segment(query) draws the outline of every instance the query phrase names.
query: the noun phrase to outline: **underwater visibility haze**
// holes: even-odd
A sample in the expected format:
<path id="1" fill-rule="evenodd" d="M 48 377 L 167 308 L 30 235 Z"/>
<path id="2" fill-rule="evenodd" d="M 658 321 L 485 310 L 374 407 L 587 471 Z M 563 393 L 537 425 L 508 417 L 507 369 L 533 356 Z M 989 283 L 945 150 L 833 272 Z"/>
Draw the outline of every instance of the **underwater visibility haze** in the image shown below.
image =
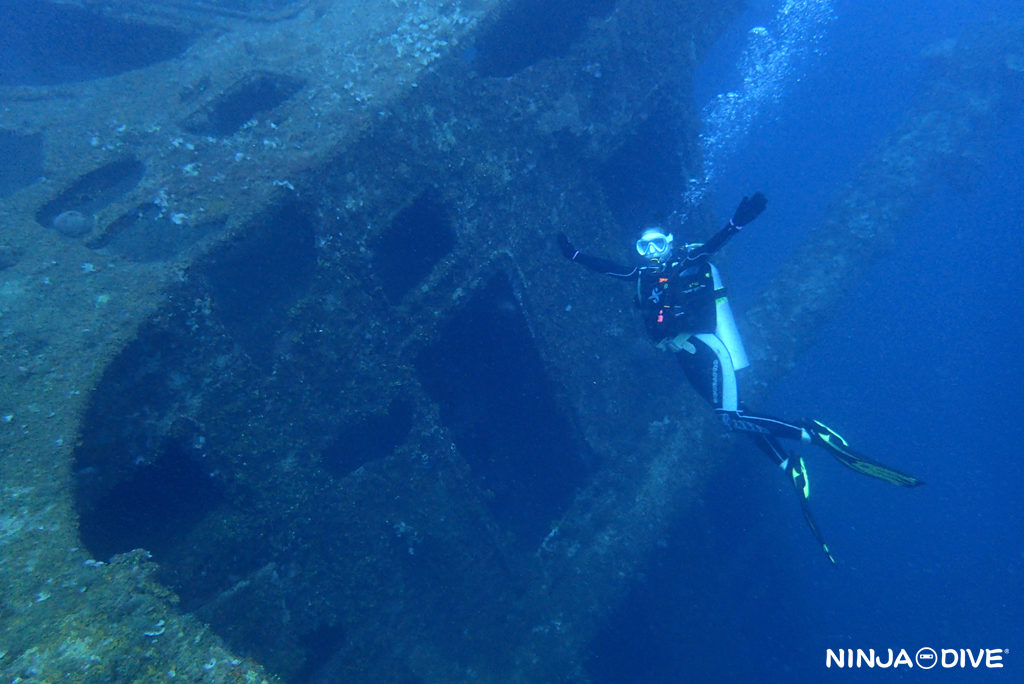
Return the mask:
<path id="1" fill-rule="evenodd" d="M 776 0 L 719 3 L 666 0 L 402 0 L 376 5 L 308 0 L 117 3 L 0 0 L 0 353 L 0 581 L 0 675 L 7 681 L 559 682 L 624 683 L 1024 679 L 1024 539 L 1023 468 L 1024 350 L 1024 10 L 1018 0 L 940 1 Z M 663 225 L 679 244 L 708 240 L 755 191 L 767 196 L 767 209 L 715 256 L 752 365 L 737 374 L 751 413 L 828 422 L 859 452 L 926 482 L 908 489 L 854 473 L 814 446 L 792 447 L 806 461 L 810 508 L 835 564 L 810 534 L 788 474 L 718 421 L 672 358 L 647 343 L 630 284 L 588 275 L 558 254 L 560 232 L 586 253 L 631 265 L 641 230 Z"/>
<path id="2" fill-rule="evenodd" d="M 829 322 L 769 395 L 769 409 L 782 415 L 829 416 L 856 447 L 925 479 L 927 486 L 904 492 L 861 478 L 815 454 L 810 468 L 815 514 L 840 564 L 829 569 L 802 526 L 788 485 L 754 454 L 733 453 L 708 505 L 710 519 L 679 521 L 672 541 L 609 626 L 592 662 L 602 681 L 851 681 L 927 681 L 931 676 L 967 682 L 991 675 L 957 667 L 939 673 L 901 668 L 826 671 L 826 649 L 908 649 L 997 649 L 1011 679 L 1024 625 L 1017 594 L 1024 572 L 1021 484 L 1024 470 L 1016 451 L 1024 429 L 1013 417 L 1024 402 L 1021 359 L 1024 330 L 1017 313 L 1022 292 L 1024 135 L 1020 108 L 1004 110 L 973 151 L 974 159 L 945 173 L 907 216 L 891 253 L 866 269 L 830 313 Z M 813 41 L 767 97 L 754 102 L 759 115 L 730 117 L 730 138 L 711 180 L 720 216 L 727 216 L 738 196 L 757 188 L 769 195 L 769 207 L 760 221 L 730 243 L 727 257 L 730 300 L 748 304 L 804 233 L 858 178 L 858 167 L 904 115 L 944 49 L 973 29 L 1021 20 L 1015 3 L 839 3 L 754 3 L 698 72 L 697 97 L 706 100 L 756 74 L 742 73 L 746 26 L 771 26 L 778 6 L 818 6 Z M 705 560 L 696 572 L 686 570 L 695 555 Z"/>

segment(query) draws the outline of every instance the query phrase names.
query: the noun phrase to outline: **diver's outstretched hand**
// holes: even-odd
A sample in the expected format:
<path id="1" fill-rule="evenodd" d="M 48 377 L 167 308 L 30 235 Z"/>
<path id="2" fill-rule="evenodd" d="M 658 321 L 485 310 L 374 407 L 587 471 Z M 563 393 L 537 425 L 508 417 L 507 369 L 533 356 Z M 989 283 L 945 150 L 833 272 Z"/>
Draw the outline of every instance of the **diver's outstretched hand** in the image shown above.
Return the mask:
<path id="1" fill-rule="evenodd" d="M 737 208 L 731 221 L 732 225 L 737 228 L 741 228 L 748 224 L 759 216 L 765 208 L 767 201 L 765 196 L 761 192 L 757 192 L 751 197 L 745 196 Z"/>
<path id="2" fill-rule="evenodd" d="M 559 233 L 556 239 L 561 252 L 568 260 L 574 260 L 574 258 L 578 252 L 568 239 L 564 233 Z"/>

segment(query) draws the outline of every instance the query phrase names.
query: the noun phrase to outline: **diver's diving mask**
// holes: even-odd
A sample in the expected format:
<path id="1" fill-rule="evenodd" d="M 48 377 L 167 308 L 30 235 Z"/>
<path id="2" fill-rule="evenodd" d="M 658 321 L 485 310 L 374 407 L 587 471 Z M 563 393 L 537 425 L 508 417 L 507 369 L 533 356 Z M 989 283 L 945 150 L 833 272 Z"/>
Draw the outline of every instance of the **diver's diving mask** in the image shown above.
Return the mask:
<path id="1" fill-rule="evenodd" d="M 661 261 L 668 257 L 672 249 L 673 235 L 663 233 L 659 228 L 648 228 L 636 242 L 636 249 L 639 255 L 649 259 Z"/>

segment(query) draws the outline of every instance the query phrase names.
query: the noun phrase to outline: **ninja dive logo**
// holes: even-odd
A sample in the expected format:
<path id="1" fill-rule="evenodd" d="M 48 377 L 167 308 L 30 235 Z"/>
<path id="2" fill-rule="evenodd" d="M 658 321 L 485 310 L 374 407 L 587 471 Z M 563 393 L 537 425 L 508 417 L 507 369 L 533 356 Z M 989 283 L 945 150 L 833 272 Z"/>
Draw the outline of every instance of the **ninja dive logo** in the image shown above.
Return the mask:
<path id="1" fill-rule="evenodd" d="M 923 646 L 912 658 L 906 649 L 877 651 L 873 649 L 826 649 L 826 668 L 836 667 L 841 669 L 874 668 L 886 669 L 913 668 L 928 670 L 938 667 L 942 669 L 992 669 L 1003 668 L 1003 656 L 1009 653 L 1009 649 L 935 649 Z"/>

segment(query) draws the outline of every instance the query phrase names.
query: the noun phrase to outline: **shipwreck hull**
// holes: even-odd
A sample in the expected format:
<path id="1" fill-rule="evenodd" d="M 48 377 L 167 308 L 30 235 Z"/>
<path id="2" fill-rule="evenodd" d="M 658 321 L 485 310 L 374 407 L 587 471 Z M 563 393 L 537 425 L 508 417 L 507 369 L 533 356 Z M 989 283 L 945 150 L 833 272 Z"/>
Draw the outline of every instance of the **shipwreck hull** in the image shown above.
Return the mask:
<path id="1" fill-rule="evenodd" d="M 167 3 L 122 3 L 97 15 L 110 22 L 150 21 L 176 48 L 151 64 L 89 77 L 52 71 L 45 83 L 5 83 L 4 141 L 46 174 L 14 177 L 5 185 L 3 259 L 4 382 L 2 575 L 5 582 L 0 669 L 9 678 L 141 679 L 172 671 L 212 682 L 275 676 L 292 681 L 523 681 L 586 680 L 586 649 L 666 531 L 699 502 L 721 447 L 720 431 L 665 357 L 641 344 L 622 284 L 590 277 L 563 261 L 551 238 L 563 229 L 589 250 L 618 254 L 636 226 L 669 213 L 701 164 L 688 92 L 691 68 L 739 3 L 600 2 L 552 6 L 558 30 L 538 20 L 533 3 L 390 3 L 385 11 L 333 3 Z M 873 173 L 899 156 L 931 169 L 955 163 L 973 126 L 997 111 L 945 106 L 940 86 L 885 149 L 865 166 L 875 182 L 837 199 L 836 218 L 770 287 L 750 329 L 763 384 L 791 363 L 816 315 L 877 252 L 913 202 L 930 188 L 927 173 Z M 837 257 L 829 271 L 807 270 L 822 243 Z M 692 230 L 708 234 L 716 224 L 697 209 Z M 88 3 L 59 3 L 54 11 L 92 12 Z M 847 224 L 859 227 L 852 240 L 835 239 Z M 639 169 L 657 185 L 631 186 Z"/>

